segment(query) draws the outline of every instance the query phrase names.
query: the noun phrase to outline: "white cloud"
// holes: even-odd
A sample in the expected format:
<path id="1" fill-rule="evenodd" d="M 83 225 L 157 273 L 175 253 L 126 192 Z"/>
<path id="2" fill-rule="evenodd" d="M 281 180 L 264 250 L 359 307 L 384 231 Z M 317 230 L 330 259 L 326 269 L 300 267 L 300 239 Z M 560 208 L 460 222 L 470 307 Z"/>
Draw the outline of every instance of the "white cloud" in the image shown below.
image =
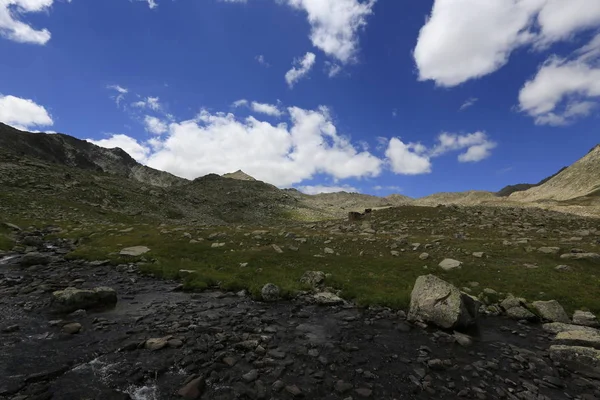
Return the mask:
<path id="1" fill-rule="evenodd" d="M 112 90 L 117 93 L 115 95 L 110 97 L 116 102 L 117 106 L 120 106 L 120 104 L 124 99 L 126 94 L 130 91 L 126 88 L 116 84 L 114 85 L 109 85 L 108 84 L 107 89 Z"/>
<path id="2" fill-rule="evenodd" d="M 158 5 L 155 0 L 146 0 L 148 4 L 150 9 L 153 9 L 157 7 Z"/>
<path id="3" fill-rule="evenodd" d="M 140 163 L 144 163 L 147 161 L 147 157 L 150 152 L 149 148 L 140 144 L 134 139 L 126 135 L 120 134 L 115 134 L 110 136 L 110 138 L 99 140 L 85 139 L 89 142 L 101 147 L 112 149 L 113 148 L 120 148 L 128 153 L 133 158 Z"/>
<path id="4" fill-rule="evenodd" d="M 142 108 L 146 108 L 150 109 L 154 111 L 158 111 L 162 110 L 163 107 L 160 102 L 159 97 L 146 97 L 145 99 L 141 100 L 138 101 L 131 104 L 133 107 Z"/>
<path id="5" fill-rule="evenodd" d="M 525 83 L 519 94 L 519 108 L 534 118 L 537 125 L 566 125 L 582 117 L 589 115 L 598 104 L 593 99 L 600 97 L 600 33 L 591 42 L 574 53 L 575 58 L 567 59 L 554 56 L 548 59 L 541 67 L 534 78 Z"/>
<path id="6" fill-rule="evenodd" d="M 338 75 L 342 71 L 342 67 L 338 64 L 330 62 L 331 61 L 326 61 L 325 64 L 325 70 L 328 76 L 328 77 L 332 78 Z"/>
<path id="7" fill-rule="evenodd" d="M 311 29 L 310 37 L 314 46 L 343 63 L 353 61 L 358 48 L 358 33 L 367 23 L 367 18 L 371 13 L 376 0 L 361 1 L 357 0 L 280 0 L 297 9 L 304 10 L 307 14 Z"/>
<path id="8" fill-rule="evenodd" d="M 540 49 L 554 42 L 567 39 L 577 32 L 600 25 L 600 1 L 594 0 L 435 0 L 431 14 L 420 32 L 414 54 L 420 80 L 434 80 L 439 86 L 454 86 L 475 78 L 482 77 L 495 71 L 507 63 L 510 55 L 516 49 L 525 45 L 532 45 Z"/>
<path id="9" fill-rule="evenodd" d="M 37 126 L 49 126 L 53 125 L 53 121 L 47 110 L 43 106 L 36 104 L 33 100 L 21 98 L 10 95 L 4 96 L 0 94 L 0 121 L 21 130 L 27 130 L 32 127 Z"/>
<path id="10" fill-rule="evenodd" d="M 168 125 L 164 122 L 159 119 L 159 118 L 147 115 L 146 114 L 144 121 L 145 129 L 149 132 L 153 134 L 159 135 L 168 132 Z"/>
<path id="11" fill-rule="evenodd" d="M 233 114 L 201 112 L 195 119 L 170 124 L 168 134 L 154 139 L 146 144 L 140 144 L 132 138 L 125 143 L 121 134 L 117 140 L 137 153 L 135 157 L 142 160 L 152 167 L 167 171 L 186 178 L 194 178 L 211 173 L 221 174 L 240 169 L 261 180 L 281 186 L 289 186 L 311 178 L 316 174 L 324 174 L 336 179 L 356 178 L 380 175 L 383 162 L 369 152 L 357 150 L 348 139 L 338 134 L 325 107 L 314 111 L 291 107 L 287 109 L 290 122 L 275 125 L 249 117 L 240 121 Z M 101 145 L 116 145 L 111 139 L 103 141 Z M 151 147 L 154 153 L 146 152 Z"/>
<path id="12" fill-rule="evenodd" d="M 316 57 L 314 53 L 307 52 L 303 58 L 294 60 L 293 67 L 286 73 L 285 78 L 290 88 L 291 88 L 301 79 L 306 76 L 315 64 Z"/>
<path id="13" fill-rule="evenodd" d="M 421 145 L 413 143 L 406 144 L 398 138 L 392 138 L 389 142 L 385 154 L 390 164 L 392 171 L 397 174 L 414 175 L 429 173 L 431 172 L 431 165 L 430 158 L 424 153 Z"/>
<path id="14" fill-rule="evenodd" d="M 268 68 L 270 65 L 266 60 L 264 56 L 265 55 L 259 55 L 255 57 L 256 61 L 260 64 Z"/>
<path id="15" fill-rule="evenodd" d="M 239 107 L 244 106 L 248 106 L 249 103 L 248 100 L 244 99 L 240 99 L 232 103 L 232 106 L 236 108 Z"/>
<path id="16" fill-rule="evenodd" d="M 348 185 L 338 186 L 314 185 L 307 185 L 305 186 L 298 186 L 297 189 L 302 192 L 309 195 L 313 195 L 325 193 L 336 193 L 340 192 L 357 193 L 361 192 L 356 188 Z"/>
<path id="17" fill-rule="evenodd" d="M 51 34 L 48 29 L 36 30 L 30 25 L 19 20 L 20 15 L 28 13 L 43 12 L 49 10 L 53 3 L 53 0 L 0 0 L 0 35 L 8 39 L 16 42 L 43 45 L 47 43 L 51 38 Z"/>
<path id="18" fill-rule="evenodd" d="M 281 110 L 275 105 L 264 103 L 252 102 L 251 105 L 252 110 L 256 112 L 279 117 L 283 114 Z"/>
<path id="19" fill-rule="evenodd" d="M 459 109 L 461 111 L 462 111 L 474 105 L 478 100 L 478 98 L 472 97 L 471 97 L 464 102 Z"/>
<path id="20" fill-rule="evenodd" d="M 387 149 L 385 154 L 391 167 L 392 171 L 398 174 L 413 175 L 430 173 L 432 169 L 431 159 L 445 154 L 452 151 L 467 150 L 458 155 L 458 162 L 478 162 L 490 156 L 492 151 L 498 144 L 490 140 L 484 132 L 476 132 L 471 134 L 458 135 L 458 134 L 443 133 L 438 136 L 437 142 L 432 148 L 428 148 L 420 143 L 405 143 L 398 138 L 393 138 L 389 141 Z"/>

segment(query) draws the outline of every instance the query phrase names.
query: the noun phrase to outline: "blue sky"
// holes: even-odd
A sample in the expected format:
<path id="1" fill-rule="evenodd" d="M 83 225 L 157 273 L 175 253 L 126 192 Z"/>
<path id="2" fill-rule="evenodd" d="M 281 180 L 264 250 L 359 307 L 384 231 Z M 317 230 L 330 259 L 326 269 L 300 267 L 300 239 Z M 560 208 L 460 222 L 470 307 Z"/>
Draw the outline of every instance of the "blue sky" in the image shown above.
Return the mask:
<path id="1" fill-rule="evenodd" d="M 241 169 L 258 178 L 282 187 L 296 187 L 311 193 L 342 188 L 380 195 L 399 192 L 416 198 L 439 191 L 496 190 L 508 184 L 537 181 L 580 158 L 599 141 L 597 103 L 600 96 L 600 2 L 591 0 L 444 0 L 410 2 L 393 0 L 202 0 L 106 1 L 12 0 L 0 4 L 0 120 L 26 130 L 63 132 L 108 147 L 122 147 L 142 163 L 189 178 Z"/>

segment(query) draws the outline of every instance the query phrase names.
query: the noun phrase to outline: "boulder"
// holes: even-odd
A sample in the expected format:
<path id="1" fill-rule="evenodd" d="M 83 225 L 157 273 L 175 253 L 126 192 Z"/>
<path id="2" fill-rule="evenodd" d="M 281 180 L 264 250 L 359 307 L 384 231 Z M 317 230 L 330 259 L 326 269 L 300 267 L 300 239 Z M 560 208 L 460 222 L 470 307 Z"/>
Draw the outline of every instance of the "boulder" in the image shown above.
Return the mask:
<path id="1" fill-rule="evenodd" d="M 300 283 L 311 286 L 311 287 L 315 287 L 323 283 L 326 277 L 325 273 L 321 271 L 306 271 L 300 279 Z"/>
<path id="2" fill-rule="evenodd" d="M 593 328 L 585 326 L 581 326 L 577 325 L 555 322 L 553 323 L 547 323 L 542 325 L 542 328 L 546 331 L 557 334 L 561 332 L 576 331 L 580 331 L 597 332 L 597 330 Z"/>
<path id="3" fill-rule="evenodd" d="M 205 380 L 202 376 L 191 380 L 183 387 L 177 392 L 179 396 L 186 400 L 197 400 L 201 398 L 206 386 Z"/>
<path id="4" fill-rule="evenodd" d="M 338 296 L 332 293 L 326 292 L 316 293 L 312 298 L 318 304 L 328 306 L 330 306 L 344 303 L 344 300 Z"/>
<path id="5" fill-rule="evenodd" d="M 447 258 L 438 264 L 439 267 L 446 271 L 452 270 L 458 268 L 460 268 L 462 264 L 463 263 L 457 260 Z"/>
<path id="6" fill-rule="evenodd" d="M 149 247 L 143 246 L 133 246 L 135 247 L 130 247 L 122 249 L 119 254 L 123 256 L 131 256 L 135 257 L 140 256 L 150 251 Z"/>
<path id="7" fill-rule="evenodd" d="M 42 254 L 38 252 L 31 252 L 23 255 L 20 260 L 20 265 L 25 267 L 35 265 L 48 265 L 51 261 L 51 257 L 48 255 Z"/>
<path id="8" fill-rule="evenodd" d="M 576 310 L 573 315 L 573 324 L 591 327 L 600 327 L 600 322 L 599 324 L 597 317 L 593 313 L 585 311 L 580 310 Z"/>
<path id="9" fill-rule="evenodd" d="M 506 315 L 511 318 L 513 319 L 520 320 L 536 320 L 537 318 L 538 317 L 526 308 L 521 306 L 516 306 L 518 307 L 513 307 L 506 310 Z"/>
<path id="10" fill-rule="evenodd" d="M 600 261 L 600 254 L 594 253 L 568 253 L 560 256 L 561 259 L 572 260 L 587 260 Z"/>
<path id="11" fill-rule="evenodd" d="M 539 252 L 545 254 L 557 254 L 560 252 L 560 248 L 558 247 L 541 247 L 536 250 Z"/>
<path id="12" fill-rule="evenodd" d="M 459 291 L 459 289 L 447 282 L 432 275 L 425 275 L 417 278 L 411 294 L 410 310 L 408 316 L 408 321 L 421 321 L 434 324 L 445 329 L 458 329 L 465 328 L 476 322 L 478 311 L 480 304 L 477 300 Z"/>
<path id="13" fill-rule="evenodd" d="M 559 343 L 564 345 L 575 346 L 592 347 L 600 350 L 600 331 L 585 331 L 579 330 L 575 331 L 560 332 L 556 335 L 555 340 Z"/>
<path id="14" fill-rule="evenodd" d="M 114 307 L 117 302 L 117 294 L 114 289 L 107 287 L 100 287 L 88 290 L 69 287 L 63 290 L 53 292 L 52 306 L 57 312 L 69 313 L 81 309 L 102 309 Z"/>
<path id="15" fill-rule="evenodd" d="M 263 300 L 268 302 L 277 301 L 280 297 L 280 288 L 277 286 L 271 283 L 266 283 L 261 290 L 261 295 Z"/>
<path id="16" fill-rule="evenodd" d="M 600 350 L 586 347 L 576 346 L 554 345 L 549 348 L 550 357 L 553 361 L 561 363 L 571 370 L 584 375 L 592 377 L 596 379 L 600 379 Z"/>
<path id="17" fill-rule="evenodd" d="M 549 301 L 536 301 L 532 303 L 533 307 L 537 310 L 540 316 L 544 319 L 549 321 L 554 322 L 570 323 L 570 319 L 562 306 L 555 300 L 551 300 Z"/>

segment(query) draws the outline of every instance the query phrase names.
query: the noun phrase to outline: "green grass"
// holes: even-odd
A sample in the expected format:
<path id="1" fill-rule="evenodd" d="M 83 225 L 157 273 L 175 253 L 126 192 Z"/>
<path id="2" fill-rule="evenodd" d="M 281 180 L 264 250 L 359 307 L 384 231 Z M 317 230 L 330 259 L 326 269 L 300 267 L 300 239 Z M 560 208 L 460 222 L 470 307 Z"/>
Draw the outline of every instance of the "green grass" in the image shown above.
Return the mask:
<path id="1" fill-rule="evenodd" d="M 13 248 L 15 243 L 8 228 L 2 225 L 0 225 L 0 251 L 7 251 Z"/>
<path id="2" fill-rule="evenodd" d="M 143 267 L 146 272 L 175 279 L 181 269 L 198 271 L 184 280 L 188 289 L 202 289 L 212 286 L 218 286 L 226 290 L 247 289 L 257 297 L 263 285 L 269 282 L 279 285 L 285 294 L 292 294 L 304 289 L 298 280 L 306 270 L 317 270 L 332 274 L 326 285 L 342 290 L 342 296 L 363 305 L 382 305 L 406 309 L 415 280 L 420 275 L 432 273 L 460 287 L 468 287 L 470 282 L 478 282 L 479 286 L 471 290 L 474 295 L 488 287 L 505 294 L 509 293 L 526 298 L 530 301 L 556 299 L 570 311 L 584 307 L 596 312 L 600 312 L 600 279 L 598 275 L 598 265 L 588 261 L 569 261 L 574 271 L 566 272 L 555 271 L 554 266 L 564 263 L 558 256 L 524 251 L 524 245 L 504 246 L 495 226 L 482 230 L 473 226 L 468 240 L 455 239 L 449 233 L 456 230 L 456 226 L 436 227 L 436 234 L 446 235 L 440 245 L 426 250 L 413 251 L 410 245 L 398 246 L 407 250 L 398 257 L 391 256 L 389 247 L 398 234 L 377 234 L 375 242 L 364 241 L 364 236 L 329 233 L 323 222 L 315 230 L 298 226 L 284 230 L 308 239 L 307 243 L 300 244 L 292 238 L 283 237 L 281 227 L 270 228 L 270 234 L 257 241 L 251 237 L 252 227 L 216 227 L 205 229 L 187 227 L 185 231 L 160 232 L 162 228 L 150 225 L 136 225 L 132 232 L 122 233 L 104 227 L 85 239 L 82 244 L 70 257 L 89 259 L 110 259 L 115 263 L 133 261 L 117 255 L 122 247 L 144 245 L 151 248 Z M 421 226 L 442 215 L 452 217 L 453 210 L 407 207 L 400 210 L 381 211 L 374 225 L 389 220 L 387 226 L 408 222 L 409 242 L 429 243 L 435 238 Z M 182 235 L 187 231 L 195 238 L 207 238 L 212 232 L 225 232 L 228 237 L 214 241 L 227 243 L 225 247 L 211 248 L 212 241 L 206 240 L 192 244 Z M 461 269 L 445 272 L 436 266 L 445 257 L 455 258 L 465 263 Z M 557 245 L 559 241 L 546 238 L 533 238 L 528 245 L 535 247 Z M 489 257 L 481 260 L 469 254 L 475 251 L 484 251 Z M 332 248 L 341 255 L 324 255 L 324 247 Z M 423 251 L 431 253 L 430 259 L 423 261 L 417 256 Z M 285 250 L 283 254 L 276 253 L 270 244 L 276 244 Z M 538 269 L 526 269 L 525 263 L 539 265 Z M 299 252 L 286 249 L 290 245 L 299 247 Z M 323 242 L 329 238 L 333 238 L 329 245 Z M 241 268 L 239 263 L 248 263 L 247 267 Z M 314 257 L 315 253 L 326 256 L 322 258 Z"/>

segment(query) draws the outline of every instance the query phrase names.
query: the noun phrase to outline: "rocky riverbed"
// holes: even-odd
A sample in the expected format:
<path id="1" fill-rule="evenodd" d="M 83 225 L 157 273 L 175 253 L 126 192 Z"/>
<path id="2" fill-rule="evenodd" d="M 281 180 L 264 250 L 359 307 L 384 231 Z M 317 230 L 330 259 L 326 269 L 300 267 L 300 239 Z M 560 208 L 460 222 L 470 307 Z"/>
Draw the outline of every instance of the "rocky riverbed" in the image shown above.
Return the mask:
<path id="1" fill-rule="evenodd" d="M 43 232 L 34 232 L 29 238 L 29 254 L 15 253 L 0 254 L 0 398 L 13 400 L 54 399 L 293 399 L 438 399 L 442 398 L 509 399 L 600 399 L 600 377 L 593 370 L 579 370 L 550 358 L 549 350 L 555 336 L 537 324 L 497 317 L 481 317 L 476 327 L 466 336 L 406 322 L 405 312 L 382 308 L 359 308 L 349 303 L 323 307 L 301 299 L 268 303 L 256 302 L 244 294 L 207 291 L 200 293 L 183 293 L 178 282 L 160 280 L 140 274 L 135 264 L 111 266 L 106 263 L 66 261 L 64 257 L 71 245 L 64 241 L 43 241 Z M 109 287 L 117 293 L 117 304 L 112 308 L 80 310 L 58 313 L 53 293 L 68 287 L 83 289 Z"/>

